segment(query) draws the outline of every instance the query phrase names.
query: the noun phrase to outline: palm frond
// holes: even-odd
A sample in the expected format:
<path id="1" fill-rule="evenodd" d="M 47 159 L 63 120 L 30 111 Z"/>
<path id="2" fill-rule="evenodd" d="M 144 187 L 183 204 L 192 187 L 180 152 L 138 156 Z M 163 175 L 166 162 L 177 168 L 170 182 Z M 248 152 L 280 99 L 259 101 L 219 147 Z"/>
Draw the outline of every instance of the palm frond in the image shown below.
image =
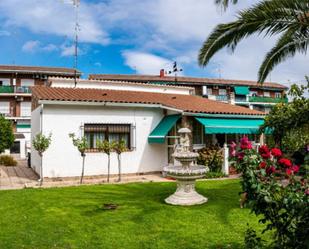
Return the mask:
<path id="1" fill-rule="evenodd" d="M 309 43 L 309 32 L 306 33 L 298 31 L 292 30 L 288 30 L 280 37 L 275 46 L 266 56 L 259 70 L 258 77 L 258 82 L 264 82 L 269 73 L 272 71 L 275 66 L 284 61 L 288 58 L 294 56 L 297 52 L 302 53 L 306 53 Z"/>
<path id="2" fill-rule="evenodd" d="M 237 4 L 238 0 L 215 0 L 215 4 L 222 7 L 225 11 L 226 10 L 230 4 Z"/>
<path id="3" fill-rule="evenodd" d="M 267 35 L 271 36 L 285 31 L 289 29 L 308 30 L 309 26 L 309 18 L 306 16 L 309 11 L 309 0 L 264 0 L 250 8 L 240 12 L 236 21 L 225 24 L 219 24 L 205 41 L 200 51 L 198 59 L 200 66 L 206 66 L 215 53 L 225 47 L 230 47 L 233 51 L 241 40 L 255 33 L 260 34 L 264 32 Z"/>

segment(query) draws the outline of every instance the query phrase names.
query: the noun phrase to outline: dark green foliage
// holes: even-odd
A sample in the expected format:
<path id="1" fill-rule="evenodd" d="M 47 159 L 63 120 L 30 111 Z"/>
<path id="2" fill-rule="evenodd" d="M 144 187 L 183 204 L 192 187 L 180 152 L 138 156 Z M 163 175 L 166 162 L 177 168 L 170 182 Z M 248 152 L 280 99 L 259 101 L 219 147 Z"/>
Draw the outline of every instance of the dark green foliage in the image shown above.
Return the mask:
<path id="1" fill-rule="evenodd" d="M 11 123 L 10 121 L 5 119 L 1 114 L 0 116 L 0 153 L 3 153 L 5 149 L 9 149 L 13 144 L 14 140 L 14 135 Z"/>
<path id="2" fill-rule="evenodd" d="M 245 235 L 245 248 L 248 249 L 260 249 L 265 248 L 263 244 L 263 240 L 259 237 L 257 235 L 255 230 L 251 228 L 248 228 Z"/>
<path id="3" fill-rule="evenodd" d="M 17 161 L 11 156 L 7 155 L 1 155 L 0 158 L 0 165 L 9 166 L 15 166 L 17 165 Z"/>
<path id="4" fill-rule="evenodd" d="M 275 45 L 266 56 L 259 70 L 258 79 L 259 82 L 264 82 L 267 76 L 276 65 L 284 61 L 297 53 L 306 53 L 309 40 L 309 4 L 308 0 L 263 0 L 249 8 L 240 12 L 237 17 L 236 21 L 224 24 L 219 24 L 208 37 L 200 50 L 198 61 L 201 66 L 206 66 L 214 55 L 223 48 L 227 47 L 234 51 L 238 43 L 249 36 L 255 34 L 262 34 L 266 36 L 274 36 L 281 35 Z M 216 0 L 217 3 L 222 3 L 226 8 L 229 3 L 235 1 L 221 0 Z"/>
<path id="5" fill-rule="evenodd" d="M 207 166 L 208 167 L 209 167 L 210 172 L 221 172 L 223 161 L 223 155 L 222 151 L 219 147 L 215 146 L 209 146 L 204 148 L 199 151 L 199 156 L 197 160 L 198 164 Z"/>

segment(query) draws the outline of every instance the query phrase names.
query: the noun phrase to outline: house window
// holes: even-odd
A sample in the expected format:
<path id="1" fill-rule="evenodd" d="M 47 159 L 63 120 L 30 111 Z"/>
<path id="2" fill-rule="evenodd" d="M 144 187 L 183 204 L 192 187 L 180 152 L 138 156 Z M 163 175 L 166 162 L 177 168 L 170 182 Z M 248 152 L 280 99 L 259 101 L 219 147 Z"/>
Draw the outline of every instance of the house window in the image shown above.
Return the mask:
<path id="1" fill-rule="evenodd" d="M 250 91 L 250 96 L 254 97 L 258 96 L 258 95 L 257 91 Z"/>
<path id="2" fill-rule="evenodd" d="M 10 102 L 6 101 L 1 101 L 0 104 L 0 114 L 5 114 L 3 115 L 10 114 Z"/>
<path id="3" fill-rule="evenodd" d="M 127 149 L 131 149 L 131 125 L 129 124 L 85 124 L 84 127 L 84 134 L 87 140 L 88 147 L 89 145 L 88 151 L 92 152 L 96 152 L 97 151 L 97 147 L 96 145 L 98 140 L 105 141 L 103 140 L 108 140 L 109 142 L 118 141 L 124 140 L 127 147 Z"/>
<path id="4" fill-rule="evenodd" d="M 203 96 L 207 95 L 207 86 L 202 86 L 202 94 Z"/>
<path id="5" fill-rule="evenodd" d="M 226 89 L 219 89 L 219 95 L 226 95 L 227 93 Z"/>
<path id="6" fill-rule="evenodd" d="M 270 92 L 264 92 L 264 97 L 270 97 Z"/>
<path id="7" fill-rule="evenodd" d="M 212 88 L 207 88 L 207 93 L 208 95 L 212 95 L 213 93 L 212 92 Z"/>
<path id="8" fill-rule="evenodd" d="M 0 86 L 10 86 L 10 79 L 8 78 L 4 78 L 0 79 Z"/>
<path id="9" fill-rule="evenodd" d="M 281 93 L 279 92 L 275 92 L 275 98 L 281 98 Z"/>
<path id="10" fill-rule="evenodd" d="M 30 86 L 34 86 L 34 79 L 21 79 L 21 86 L 29 87 Z"/>
<path id="11" fill-rule="evenodd" d="M 21 106 L 19 107 L 21 107 L 20 116 L 25 117 L 30 117 L 31 115 L 31 102 L 21 102 Z"/>
<path id="12" fill-rule="evenodd" d="M 193 138 L 193 144 L 198 145 L 200 145 L 204 143 L 203 138 L 204 130 L 204 126 L 199 122 L 195 120 L 193 120 L 193 128 L 192 126 L 193 130 L 192 132 Z"/>

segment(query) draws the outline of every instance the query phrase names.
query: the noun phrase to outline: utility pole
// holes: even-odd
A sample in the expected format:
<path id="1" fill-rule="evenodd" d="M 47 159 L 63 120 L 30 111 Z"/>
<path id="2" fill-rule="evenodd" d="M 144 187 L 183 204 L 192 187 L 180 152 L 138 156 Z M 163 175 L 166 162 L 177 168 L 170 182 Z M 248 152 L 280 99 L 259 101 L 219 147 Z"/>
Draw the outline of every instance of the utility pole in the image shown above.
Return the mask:
<path id="1" fill-rule="evenodd" d="M 78 41 L 79 23 L 79 8 L 80 0 L 72 0 L 75 10 L 75 33 L 74 52 L 74 87 L 76 87 L 77 83 L 77 75 L 78 57 Z"/>

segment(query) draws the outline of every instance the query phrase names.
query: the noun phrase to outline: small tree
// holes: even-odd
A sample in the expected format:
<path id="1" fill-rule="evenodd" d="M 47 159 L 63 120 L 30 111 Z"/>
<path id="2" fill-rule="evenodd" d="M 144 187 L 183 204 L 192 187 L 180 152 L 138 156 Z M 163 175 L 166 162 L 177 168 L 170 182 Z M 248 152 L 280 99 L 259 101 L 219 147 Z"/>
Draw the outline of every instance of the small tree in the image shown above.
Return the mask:
<path id="1" fill-rule="evenodd" d="M 112 144 L 107 140 L 102 141 L 98 140 L 97 140 L 96 144 L 99 151 L 104 153 L 107 154 L 108 158 L 108 167 L 107 182 L 109 182 L 110 178 L 110 155 L 113 150 Z"/>
<path id="2" fill-rule="evenodd" d="M 126 144 L 124 140 L 119 140 L 121 141 L 114 141 L 112 144 L 113 151 L 115 151 L 117 155 L 118 163 L 118 180 L 120 183 L 121 179 L 121 154 L 126 151 L 127 151 L 127 149 Z"/>
<path id="3" fill-rule="evenodd" d="M 48 136 L 43 135 L 40 131 L 33 139 L 32 144 L 34 148 L 38 153 L 40 157 L 41 161 L 40 168 L 40 177 L 39 181 L 41 186 L 43 182 L 43 166 L 42 164 L 43 154 L 48 148 L 51 142 L 51 138 L 52 136 L 51 132 Z"/>
<path id="4" fill-rule="evenodd" d="M 85 152 L 88 147 L 87 141 L 85 137 L 84 136 L 80 138 L 75 138 L 75 134 L 74 133 L 70 133 L 69 136 L 72 140 L 74 146 L 77 147 L 78 151 L 79 151 L 82 158 L 82 169 L 80 181 L 80 184 L 82 184 L 84 175 L 84 169 L 85 159 L 86 155 Z"/>
<path id="5" fill-rule="evenodd" d="M 4 117 L 0 115 L 0 153 L 3 153 L 5 149 L 9 149 L 13 144 L 14 140 L 14 136 L 12 126 L 10 121 L 5 119 Z"/>

